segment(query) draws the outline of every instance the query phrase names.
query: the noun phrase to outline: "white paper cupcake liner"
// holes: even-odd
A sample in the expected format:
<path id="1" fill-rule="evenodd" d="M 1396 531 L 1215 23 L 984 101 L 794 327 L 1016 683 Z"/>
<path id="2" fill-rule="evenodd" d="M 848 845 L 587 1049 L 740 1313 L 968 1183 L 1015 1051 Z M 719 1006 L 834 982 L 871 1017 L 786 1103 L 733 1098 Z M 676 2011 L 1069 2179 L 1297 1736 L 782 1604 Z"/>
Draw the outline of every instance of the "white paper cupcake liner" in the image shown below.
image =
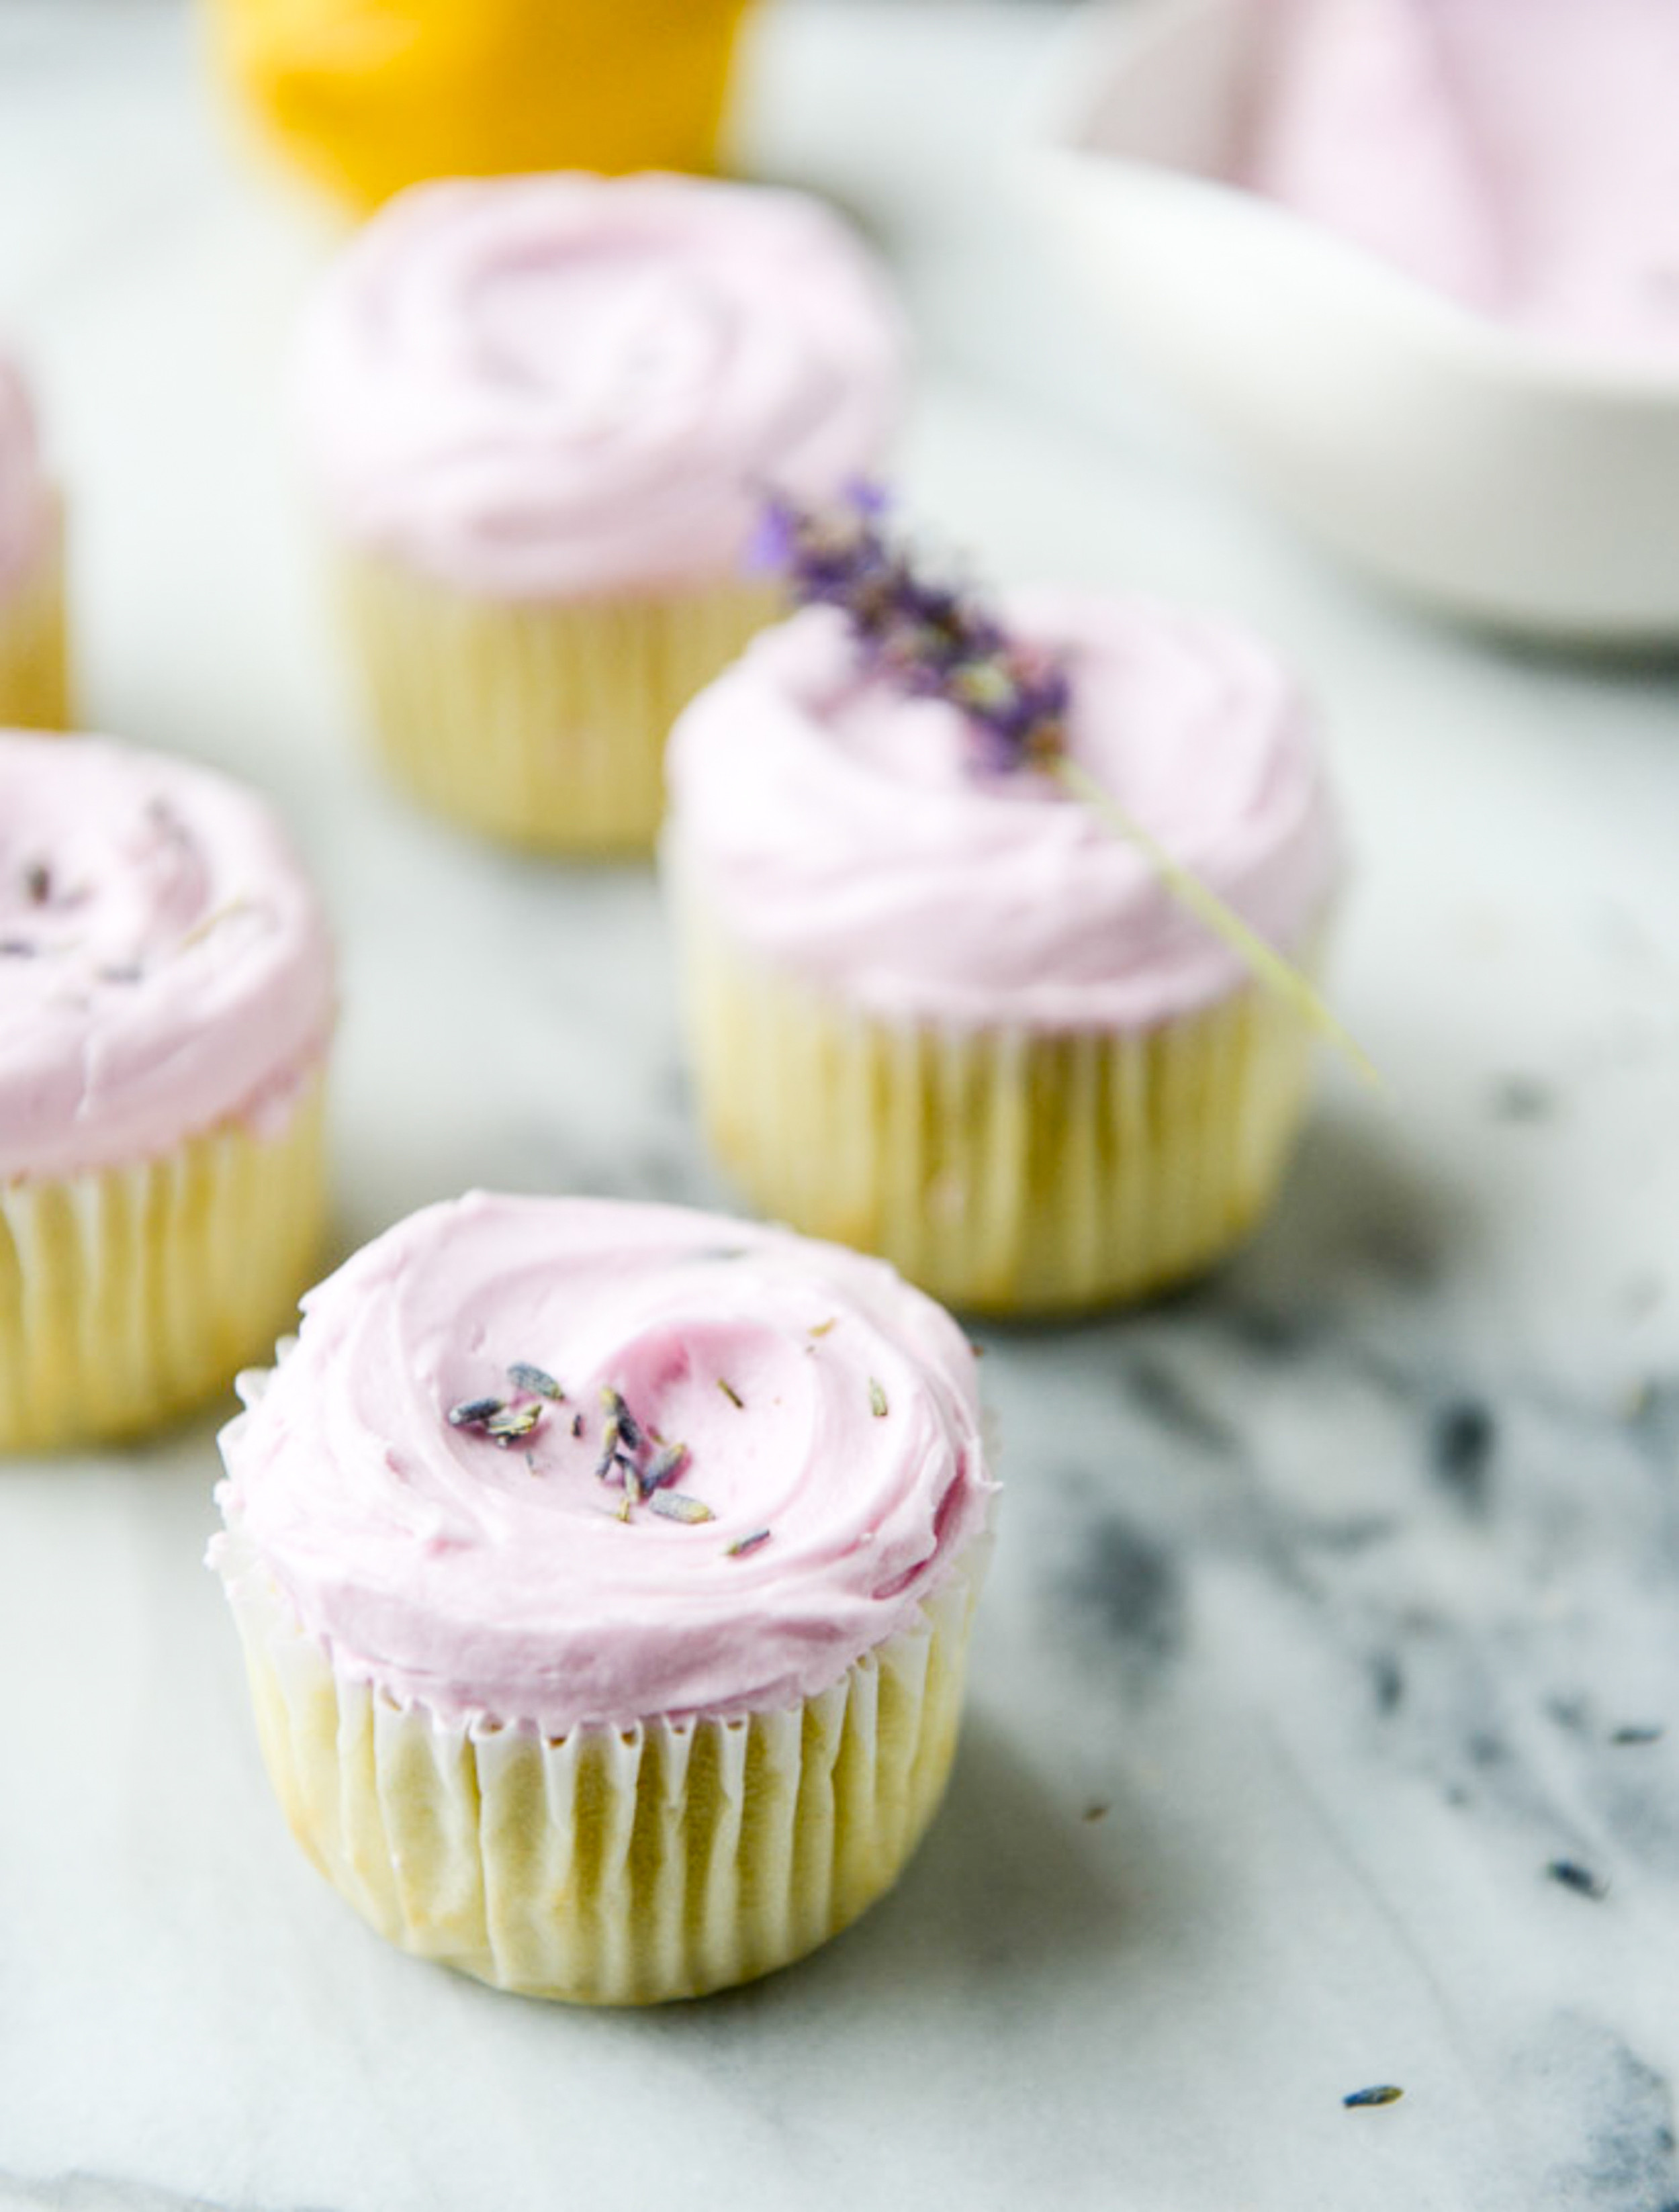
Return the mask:
<path id="1" fill-rule="evenodd" d="M 649 852 L 663 813 L 665 741 L 678 711 L 783 610 L 775 592 L 733 580 L 666 597 L 523 604 L 471 599 L 383 559 L 350 556 L 340 561 L 351 638 L 365 672 L 375 733 L 387 762 L 429 805 L 446 817 L 514 844 L 575 854 Z"/>
<path id="2" fill-rule="evenodd" d="M 320 1871 L 377 1931 L 400 1948 L 512 1991 L 586 2003 L 638 2004 L 697 1996 L 767 1973 L 803 1955 L 844 1927 L 893 1883 L 942 1796 L 958 1735 L 969 1627 L 989 1540 L 973 1544 L 909 1625 L 857 1661 L 835 1686 L 798 1706 L 733 1718 L 652 1719 L 627 1729 L 584 1727 L 555 1741 L 526 1726 L 448 1723 L 338 1673 L 325 1650 L 307 1636 L 235 1533 L 222 1561 L 246 1656 L 264 1759 L 293 1832 Z"/>
<path id="3" fill-rule="evenodd" d="M 758 1212 L 808 1234 L 878 1253 L 943 1302 L 978 1312 L 1046 1313 L 1141 1297 L 1192 1276 L 1232 1249 L 1273 1197 L 1301 1117 L 1309 1076 L 1311 1035 L 1293 1009 L 1251 985 L 1206 1009 L 1147 1031 L 1048 1033 L 1011 1025 L 970 1031 L 878 1019 L 769 966 L 733 942 L 690 891 L 678 896 L 690 1038 L 702 1115 L 715 1156 Z"/>
<path id="4" fill-rule="evenodd" d="M 45 1449 L 146 1429 L 228 1387 L 239 1369 L 265 1352 L 313 1275 L 325 1216 L 324 1078 L 315 1074 L 275 1134 L 231 1121 L 188 1140 L 159 1160 L 76 1175 L 0 1182 L 0 1452 Z"/>
<path id="5" fill-rule="evenodd" d="M 67 632 L 64 586 L 63 525 L 55 514 L 50 536 L 28 568 L 9 593 L 0 596 L 0 726 L 55 730 L 68 727 L 70 714 Z"/>

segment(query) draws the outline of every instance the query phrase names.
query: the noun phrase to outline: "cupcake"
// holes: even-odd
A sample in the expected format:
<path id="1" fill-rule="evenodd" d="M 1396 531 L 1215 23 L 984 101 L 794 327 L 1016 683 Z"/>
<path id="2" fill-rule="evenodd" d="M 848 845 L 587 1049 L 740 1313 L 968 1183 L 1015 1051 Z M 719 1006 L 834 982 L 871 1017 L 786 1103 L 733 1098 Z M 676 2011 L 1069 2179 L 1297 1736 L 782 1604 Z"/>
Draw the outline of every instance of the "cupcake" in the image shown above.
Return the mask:
<path id="1" fill-rule="evenodd" d="M 0 356 L 0 725 L 62 729 L 68 720 L 68 675 L 63 584 L 62 520 L 59 502 L 43 465 L 33 408 L 20 374 L 11 363 Z"/>
<path id="2" fill-rule="evenodd" d="M 211 1546 L 244 1644 L 264 1757 L 295 1835 L 328 1881 L 389 1941 L 502 1988 L 572 2002 L 641 2003 L 700 1994 L 779 1968 L 834 1935 L 891 1884 L 938 1805 L 957 1737 L 965 1646 L 990 1510 L 970 1348 L 946 1316 L 879 1264 L 786 1234 L 667 1206 L 477 1194 L 427 1209 L 386 1232 L 304 1299 L 301 1331 L 274 1372 L 241 1378 L 248 1409 L 224 1431 L 223 1534 Z"/>
<path id="3" fill-rule="evenodd" d="M 820 498 L 875 460 L 898 410 L 903 349 L 898 317 L 877 268 L 840 222 L 816 202 L 784 191 L 656 175 L 615 180 L 570 174 L 416 187 L 370 222 L 331 275 L 305 327 L 300 365 L 301 434 L 320 509 L 338 548 L 352 640 L 365 671 L 376 733 L 391 765 L 437 811 L 513 842 L 578 854 L 648 850 L 662 811 L 661 754 L 673 714 L 781 606 L 765 583 L 742 577 L 742 559 L 765 486 Z"/>
<path id="4" fill-rule="evenodd" d="M 265 805 L 219 775 L 95 739 L 0 732 L 0 1450 L 46 1448 L 144 1429 L 225 1388 L 280 1325 L 313 1272 L 322 1214 L 322 1078 L 334 1008 L 332 963 L 319 904 Z"/>
<path id="5" fill-rule="evenodd" d="M 1194 913 L 1120 824 L 1136 823 L 1232 914 L 1300 968 L 1312 964 L 1336 874 L 1336 838 L 1311 714 L 1290 676 L 1263 646 L 1216 619 L 1098 591 L 1036 590 L 1007 602 L 1008 633 L 981 625 L 984 657 L 926 679 L 970 700 L 1005 702 L 981 722 L 948 696 L 918 696 L 859 654 L 857 632 L 836 606 L 812 606 L 767 635 L 690 707 L 672 738 L 666 866 L 684 950 L 690 1038 L 701 1109 L 716 1157 L 757 1207 L 804 1231 L 876 1252 L 948 1303 L 997 1314 L 1051 1312 L 1141 1296 L 1188 1277 L 1225 1254 L 1256 1219 L 1279 1181 L 1306 1090 L 1311 1034 L 1295 1003 L 1256 982 L 1250 962 Z M 1055 775 L 1012 740 L 1045 682 L 1055 694 Z M 938 637 L 950 610 L 934 595 L 906 650 Z M 1068 795 L 1068 775 L 1108 796 L 1092 805 Z"/>
<path id="6" fill-rule="evenodd" d="M 410 184 L 440 176 L 501 173 L 572 167 L 615 172 L 639 168 L 709 169 L 715 164 L 735 38 L 747 0 L 210 0 L 219 62 L 274 144 L 317 181 L 353 203 L 371 206 Z"/>

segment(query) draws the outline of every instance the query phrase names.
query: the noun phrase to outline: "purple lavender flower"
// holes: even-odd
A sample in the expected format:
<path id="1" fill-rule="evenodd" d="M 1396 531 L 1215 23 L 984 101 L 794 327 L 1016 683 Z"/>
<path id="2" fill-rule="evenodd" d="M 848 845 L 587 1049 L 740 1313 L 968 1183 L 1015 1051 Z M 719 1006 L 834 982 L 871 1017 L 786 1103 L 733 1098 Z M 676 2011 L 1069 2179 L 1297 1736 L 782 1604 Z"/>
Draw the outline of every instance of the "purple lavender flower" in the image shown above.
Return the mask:
<path id="1" fill-rule="evenodd" d="M 757 564 L 779 570 L 798 604 L 834 605 L 848 617 L 868 671 L 910 696 L 945 699 L 959 709 L 972 735 L 976 771 L 999 775 L 1051 761 L 1063 750 L 1070 694 L 1066 675 L 1049 655 L 1010 636 L 993 611 L 970 592 L 922 574 L 888 532 L 889 497 L 878 485 L 861 482 L 849 486 L 839 503 L 809 510 L 779 495 L 768 501 L 752 549 Z"/>

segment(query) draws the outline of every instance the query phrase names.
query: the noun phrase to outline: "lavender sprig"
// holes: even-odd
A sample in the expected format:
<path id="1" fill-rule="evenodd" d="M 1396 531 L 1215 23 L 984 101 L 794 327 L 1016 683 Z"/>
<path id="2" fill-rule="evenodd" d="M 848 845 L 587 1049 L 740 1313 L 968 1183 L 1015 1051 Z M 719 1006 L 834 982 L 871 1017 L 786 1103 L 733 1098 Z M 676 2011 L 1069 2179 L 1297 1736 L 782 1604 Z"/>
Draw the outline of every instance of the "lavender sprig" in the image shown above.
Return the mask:
<path id="1" fill-rule="evenodd" d="M 973 741 L 972 764 L 977 772 L 999 775 L 1056 759 L 1063 750 L 1070 693 L 1067 675 L 1050 655 L 1009 636 L 998 617 L 974 594 L 920 574 L 905 548 L 893 543 L 886 525 L 888 501 L 879 487 L 859 483 L 833 508 L 804 509 L 779 496 L 770 501 L 752 554 L 758 565 L 779 570 L 798 602 L 837 607 L 849 617 L 869 670 L 909 696 L 945 698 L 961 710 Z"/>
<path id="2" fill-rule="evenodd" d="M 867 671 L 908 696 L 941 698 L 959 709 L 971 739 L 971 764 L 978 775 L 998 776 L 1031 768 L 1044 772 L 1141 854 L 1168 895 L 1226 945 L 1256 978 L 1339 1048 L 1366 1081 L 1380 1085 L 1374 1066 L 1300 972 L 1171 853 L 1067 749 L 1067 726 L 1073 698 L 1068 677 L 1052 654 L 1010 635 L 999 617 L 974 592 L 926 578 L 887 529 L 888 499 L 880 487 L 858 483 L 831 507 L 807 509 L 781 495 L 771 497 L 750 554 L 758 566 L 779 570 L 796 603 L 834 606 L 848 617 Z"/>

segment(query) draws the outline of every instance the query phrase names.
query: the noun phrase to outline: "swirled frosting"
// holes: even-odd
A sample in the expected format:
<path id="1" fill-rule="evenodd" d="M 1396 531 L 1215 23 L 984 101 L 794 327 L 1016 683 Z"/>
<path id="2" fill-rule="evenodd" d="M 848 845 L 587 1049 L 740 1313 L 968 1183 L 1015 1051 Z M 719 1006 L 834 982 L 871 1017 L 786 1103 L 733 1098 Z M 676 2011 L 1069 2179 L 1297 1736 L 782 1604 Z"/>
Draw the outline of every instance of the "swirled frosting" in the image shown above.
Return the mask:
<path id="1" fill-rule="evenodd" d="M 333 1018 L 333 965 L 320 908 L 277 822 L 257 796 L 213 772 L 99 739 L 0 732 L 0 1178 L 67 1174 L 154 1158 L 225 1118 L 279 1115 L 323 1054 Z"/>
<path id="2" fill-rule="evenodd" d="M 1255 136 L 1243 180 L 1476 311 L 1573 346 L 1624 358 L 1679 361 L 1679 9 L 1669 0 L 1293 0 L 1285 7 L 1263 0 L 1267 38 Z"/>
<path id="3" fill-rule="evenodd" d="M 899 317 L 876 266 L 849 230 L 818 203 L 791 192 L 654 173 L 617 179 L 567 173 L 414 186 L 368 222 L 331 276 L 306 325 L 299 370 L 304 446 L 327 513 L 345 538 L 472 592 L 497 597 L 563 597 L 659 589 L 734 570 L 768 485 L 817 499 L 877 462 L 900 410 L 904 346 Z"/>
<path id="4" fill-rule="evenodd" d="M 34 413 L 21 374 L 10 361 L 0 355 L 0 588 L 9 587 L 27 574 L 43 549 L 52 526 L 54 498 L 42 459 Z"/>
<path id="5" fill-rule="evenodd" d="M 1147 862 L 1105 822 L 1034 771 L 976 773 L 969 731 L 955 708 L 863 677 L 843 619 L 818 607 L 768 633 L 688 708 L 673 732 L 668 765 L 674 810 L 666 848 L 672 874 L 741 944 L 878 1015 L 967 1025 L 1001 1023 L 1049 1030 L 1148 1026 L 1215 1000 L 1247 978 L 1243 963 L 1167 892 Z M 1273 944 L 1295 951 L 1322 913 L 1337 869 L 1337 838 L 1309 711 L 1293 680 L 1265 647 L 1219 621 L 1155 603 L 1092 592 L 1037 590 L 1007 602 L 1011 629 L 1060 656 L 1072 678 L 1068 750 L 1174 854 Z"/>
<path id="6" fill-rule="evenodd" d="M 254 1575 L 275 1584 L 342 1672 L 452 1718 L 484 1716 L 561 1735 L 579 1724 L 778 1707 L 820 1691 L 904 1623 L 982 1528 L 989 1507 L 971 1351 L 947 1315 L 879 1262 L 774 1230 L 671 1207 L 477 1194 L 420 1212 L 383 1235 L 306 1297 L 298 1343 L 221 1439 L 228 1476 L 217 1493 L 228 1528 L 211 1556 L 233 1586 Z M 684 1522 L 625 1498 L 621 1468 L 601 1480 L 605 1389 L 619 1392 L 644 1436 L 688 1448 L 679 1478 L 657 1494 L 714 1516 Z M 488 1399 L 539 1413 L 535 1427 L 505 1445 L 448 1414 Z M 565 1391 L 564 1402 L 510 1389 L 509 1369 L 532 1363 Z"/>

